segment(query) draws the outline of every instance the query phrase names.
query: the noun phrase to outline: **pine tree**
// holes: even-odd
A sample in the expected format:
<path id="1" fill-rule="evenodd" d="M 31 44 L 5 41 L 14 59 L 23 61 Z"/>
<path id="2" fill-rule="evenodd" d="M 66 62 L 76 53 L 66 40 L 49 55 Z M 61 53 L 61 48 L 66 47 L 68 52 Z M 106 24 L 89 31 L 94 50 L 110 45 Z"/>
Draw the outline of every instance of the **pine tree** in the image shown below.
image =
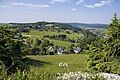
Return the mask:
<path id="1" fill-rule="evenodd" d="M 106 39 L 102 39 L 104 40 L 103 45 L 102 47 L 95 47 L 95 46 L 91 44 L 90 46 L 89 44 L 89 51 L 88 49 L 89 56 L 88 63 L 89 61 L 88 65 L 88 69 L 89 68 L 93 70 L 102 72 L 115 73 L 120 74 L 120 21 L 117 17 L 117 14 L 115 13 L 112 19 L 112 21 L 109 26 L 107 31 L 107 35 L 108 35 Z"/>
<path id="2" fill-rule="evenodd" d="M 115 13 L 112 19 L 112 21 L 109 26 L 107 31 L 108 37 L 106 43 L 107 44 L 106 49 L 109 49 L 109 53 L 110 57 L 111 55 L 115 57 L 120 56 L 120 21 L 117 17 L 117 14 Z"/>

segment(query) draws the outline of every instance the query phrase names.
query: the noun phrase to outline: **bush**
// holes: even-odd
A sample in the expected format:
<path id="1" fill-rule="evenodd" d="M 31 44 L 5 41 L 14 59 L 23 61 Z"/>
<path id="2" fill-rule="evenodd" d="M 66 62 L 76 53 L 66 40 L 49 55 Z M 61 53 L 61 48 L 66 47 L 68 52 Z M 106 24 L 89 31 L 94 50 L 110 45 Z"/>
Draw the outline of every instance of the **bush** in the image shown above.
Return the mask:
<path id="1" fill-rule="evenodd" d="M 49 52 L 49 55 L 54 55 L 54 52 Z"/>

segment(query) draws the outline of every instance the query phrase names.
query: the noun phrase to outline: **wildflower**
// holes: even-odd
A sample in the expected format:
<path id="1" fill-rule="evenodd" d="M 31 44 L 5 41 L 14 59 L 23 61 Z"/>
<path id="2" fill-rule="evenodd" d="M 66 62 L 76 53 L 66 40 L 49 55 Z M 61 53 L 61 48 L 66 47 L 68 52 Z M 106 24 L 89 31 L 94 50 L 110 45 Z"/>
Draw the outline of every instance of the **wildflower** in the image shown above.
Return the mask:
<path id="1" fill-rule="evenodd" d="M 59 67 L 67 67 L 69 65 L 66 63 L 59 63 Z"/>

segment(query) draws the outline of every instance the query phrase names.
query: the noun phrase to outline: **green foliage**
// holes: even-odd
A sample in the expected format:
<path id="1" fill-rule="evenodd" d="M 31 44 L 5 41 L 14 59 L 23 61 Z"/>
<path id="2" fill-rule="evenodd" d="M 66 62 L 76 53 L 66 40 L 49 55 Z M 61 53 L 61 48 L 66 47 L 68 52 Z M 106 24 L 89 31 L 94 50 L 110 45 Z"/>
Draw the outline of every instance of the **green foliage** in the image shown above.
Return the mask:
<path id="1" fill-rule="evenodd" d="M 113 40 L 118 39 L 119 41 L 120 37 L 120 21 L 117 17 L 117 14 L 115 13 L 112 19 L 112 22 L 111 22 L 107 31 L 108 36 L 108 40 L 109 39 Z"/>
<path id="2" fill-rule="evenodd" d="M 16 70 L 18 71 L 14 74 L 9 75 L 9 76 L 5 73 L 2 74 L 2 76 L 0 76 L 0 80 L 29 80 L 27 74 L 27 72 L 25 71 L 21 72 L 20 70 Z"/>
<path id="3" fill-rule="evenodd" d="M 50 43 L 49 40 L 45 39 L 43 39 L 43 41 L 41 45 L 42 48 L 48 47 Z"/>
<path id="4" fill-rule="evenodd" d="M 107 31 L 108 35 L 107 38 L 103 40 L 102 38 L 103 42 L 102 47 L 96 47 L 96 46 L 92 44 L 93 45 L 89 45 L 89 50 L 85 51 L 89 54 L 88 64 L 88 68 L 92 68 L 90 69 L 101 72 L 115 73 L 120 74 L 120 59 L 119 61 L 120 57 L 120 24 L 119 19 L 118 19 L 116 14 L 114 14 L 114 16 L 110 25 L 109 26 L 108 30 Z"/>
<path id="5" fill-rule="evenodd" d="M 97 75 L 95 75 L 94 78 L 88 79 L 89 80 L 107 80 L 101 76 Z"/>
<path id="6" fill-rule="evenodd" d="M 74 44 L 71 43 L 69 47 L 68 54 L 73 54 L 74 52 L 74 48 L 73 50 Z"/>
<path id="7" fill-rule="evenodd" d="M 112 21 L 110 25 L 109 26 L 108 31 L 107 29 L 108 37 L 106 43 L 108 48 L 107 49 L 109 48 L 109 53 L 110 51 L 109 55 L 114 55 L 112 56 L 116 57 L 120 56 L 120 21 L 117 17 L 117 15 L 115 12 L 113 19 L 112 17 Z"/>
<path id="8" fill-rule="evenodd" d="M 23 56 L 25 56 L 24 52 L 24 48 L 25 48 L 23 43 L 21 39 L 14 37 L 17 36 L 18 36 L 16 32 L 12 30 L 8 29 L 10 28 L 5 28 L 1 27 L 0 30 L 0 34 L 1 32 L 0 37 L 0 61 L 2 61 L 4 63 L 5 67 L 5 72 L 9 74 L 16 72 L 17 69 L 21 69 L 21 70 L 25 69 L 27 65 L 25 65 L 23 61 L 22 62 Z"/>
<path id="9" fill-rule="evenodd" d="M 0 78 L 4 76 L 5 70 L 5 66 L 1 60 L 0 62 Z"/>
<path id="10" fill-rule="evenodd" d="M 93 37 L 95 36 L 87 36 L 89 37 L 84 37 L 80 39 L 79 39 L 78 43 L 79 42 L 78 46 L 82 49 L 82 51 L 90 49 L 88 47 L 88 45 L 92 45 L 91 44 L 95 46 L 96 47 L 101 47 L 102 45 L 102 41 L 99 39 L 102 39 L 98 36 Z"/>
<path id="11" fill-rule="evenodd" d="M 35 42 L 36 47 L 37 46 L 41 46 L 39 45 L 43 42 L 41 40 L 37 38 Z"/>

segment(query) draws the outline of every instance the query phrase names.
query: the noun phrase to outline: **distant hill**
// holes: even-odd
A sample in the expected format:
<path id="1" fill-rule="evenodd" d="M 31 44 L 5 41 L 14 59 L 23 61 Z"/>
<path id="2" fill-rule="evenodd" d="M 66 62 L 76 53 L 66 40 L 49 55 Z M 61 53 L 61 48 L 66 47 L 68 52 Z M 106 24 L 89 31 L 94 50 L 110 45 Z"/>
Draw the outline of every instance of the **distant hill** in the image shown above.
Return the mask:
<path id="1" fill-rule="evenodd" d="M 82 23 L 66 23 L 52 22 L 44 22 L 43 20 L 43 22 L 29 23 L 8 23 L 15 27 L 18 26 L 16 27 L 21 26 L 25 25 L 24 26 L 24 27 L 27 26 L 37 26 L 35 25 L 39 26 L 37 25 L 42 26 L 40 25 L 45 26 L 47 24 L 54 24 L 52 25 L 57 26 L 63 28 L 74 29 L 78 28 L 76 29 L 81 28 L 87 28 L 85 29 L 94 28 L 105 28 L 105 30 L 108 26 L 108 24 L 98 24 L 100 23 L 96 24 L 92 24 Z M 3 25 L 5 23 L 0 23 L 0 25 Z"/>
<path id="2" fill-rule="evenodd" d="M 79 28 L 107 28 L 109 26 L 106 24 L 92 24 L 80 23 L 69 23 L 69 25 Z"/>
<path id="3" fill-rule="evenodd" d="M 24 28 L 28 27 L 34 29 L 51 29 L 49 28 L 56 29 L 61 29 L 65 30 L 65 29 L 77 31 L 82 29 L 78 28 L 80 27 L 76 27 L 71 25 L 67 23 L 51 22 L 44 22 L 43 20 L 43 22 L 29 23 L 9 23 L 8 25 L 15 28 L 19 27 L 20 28 L 24 27 Z"/>

